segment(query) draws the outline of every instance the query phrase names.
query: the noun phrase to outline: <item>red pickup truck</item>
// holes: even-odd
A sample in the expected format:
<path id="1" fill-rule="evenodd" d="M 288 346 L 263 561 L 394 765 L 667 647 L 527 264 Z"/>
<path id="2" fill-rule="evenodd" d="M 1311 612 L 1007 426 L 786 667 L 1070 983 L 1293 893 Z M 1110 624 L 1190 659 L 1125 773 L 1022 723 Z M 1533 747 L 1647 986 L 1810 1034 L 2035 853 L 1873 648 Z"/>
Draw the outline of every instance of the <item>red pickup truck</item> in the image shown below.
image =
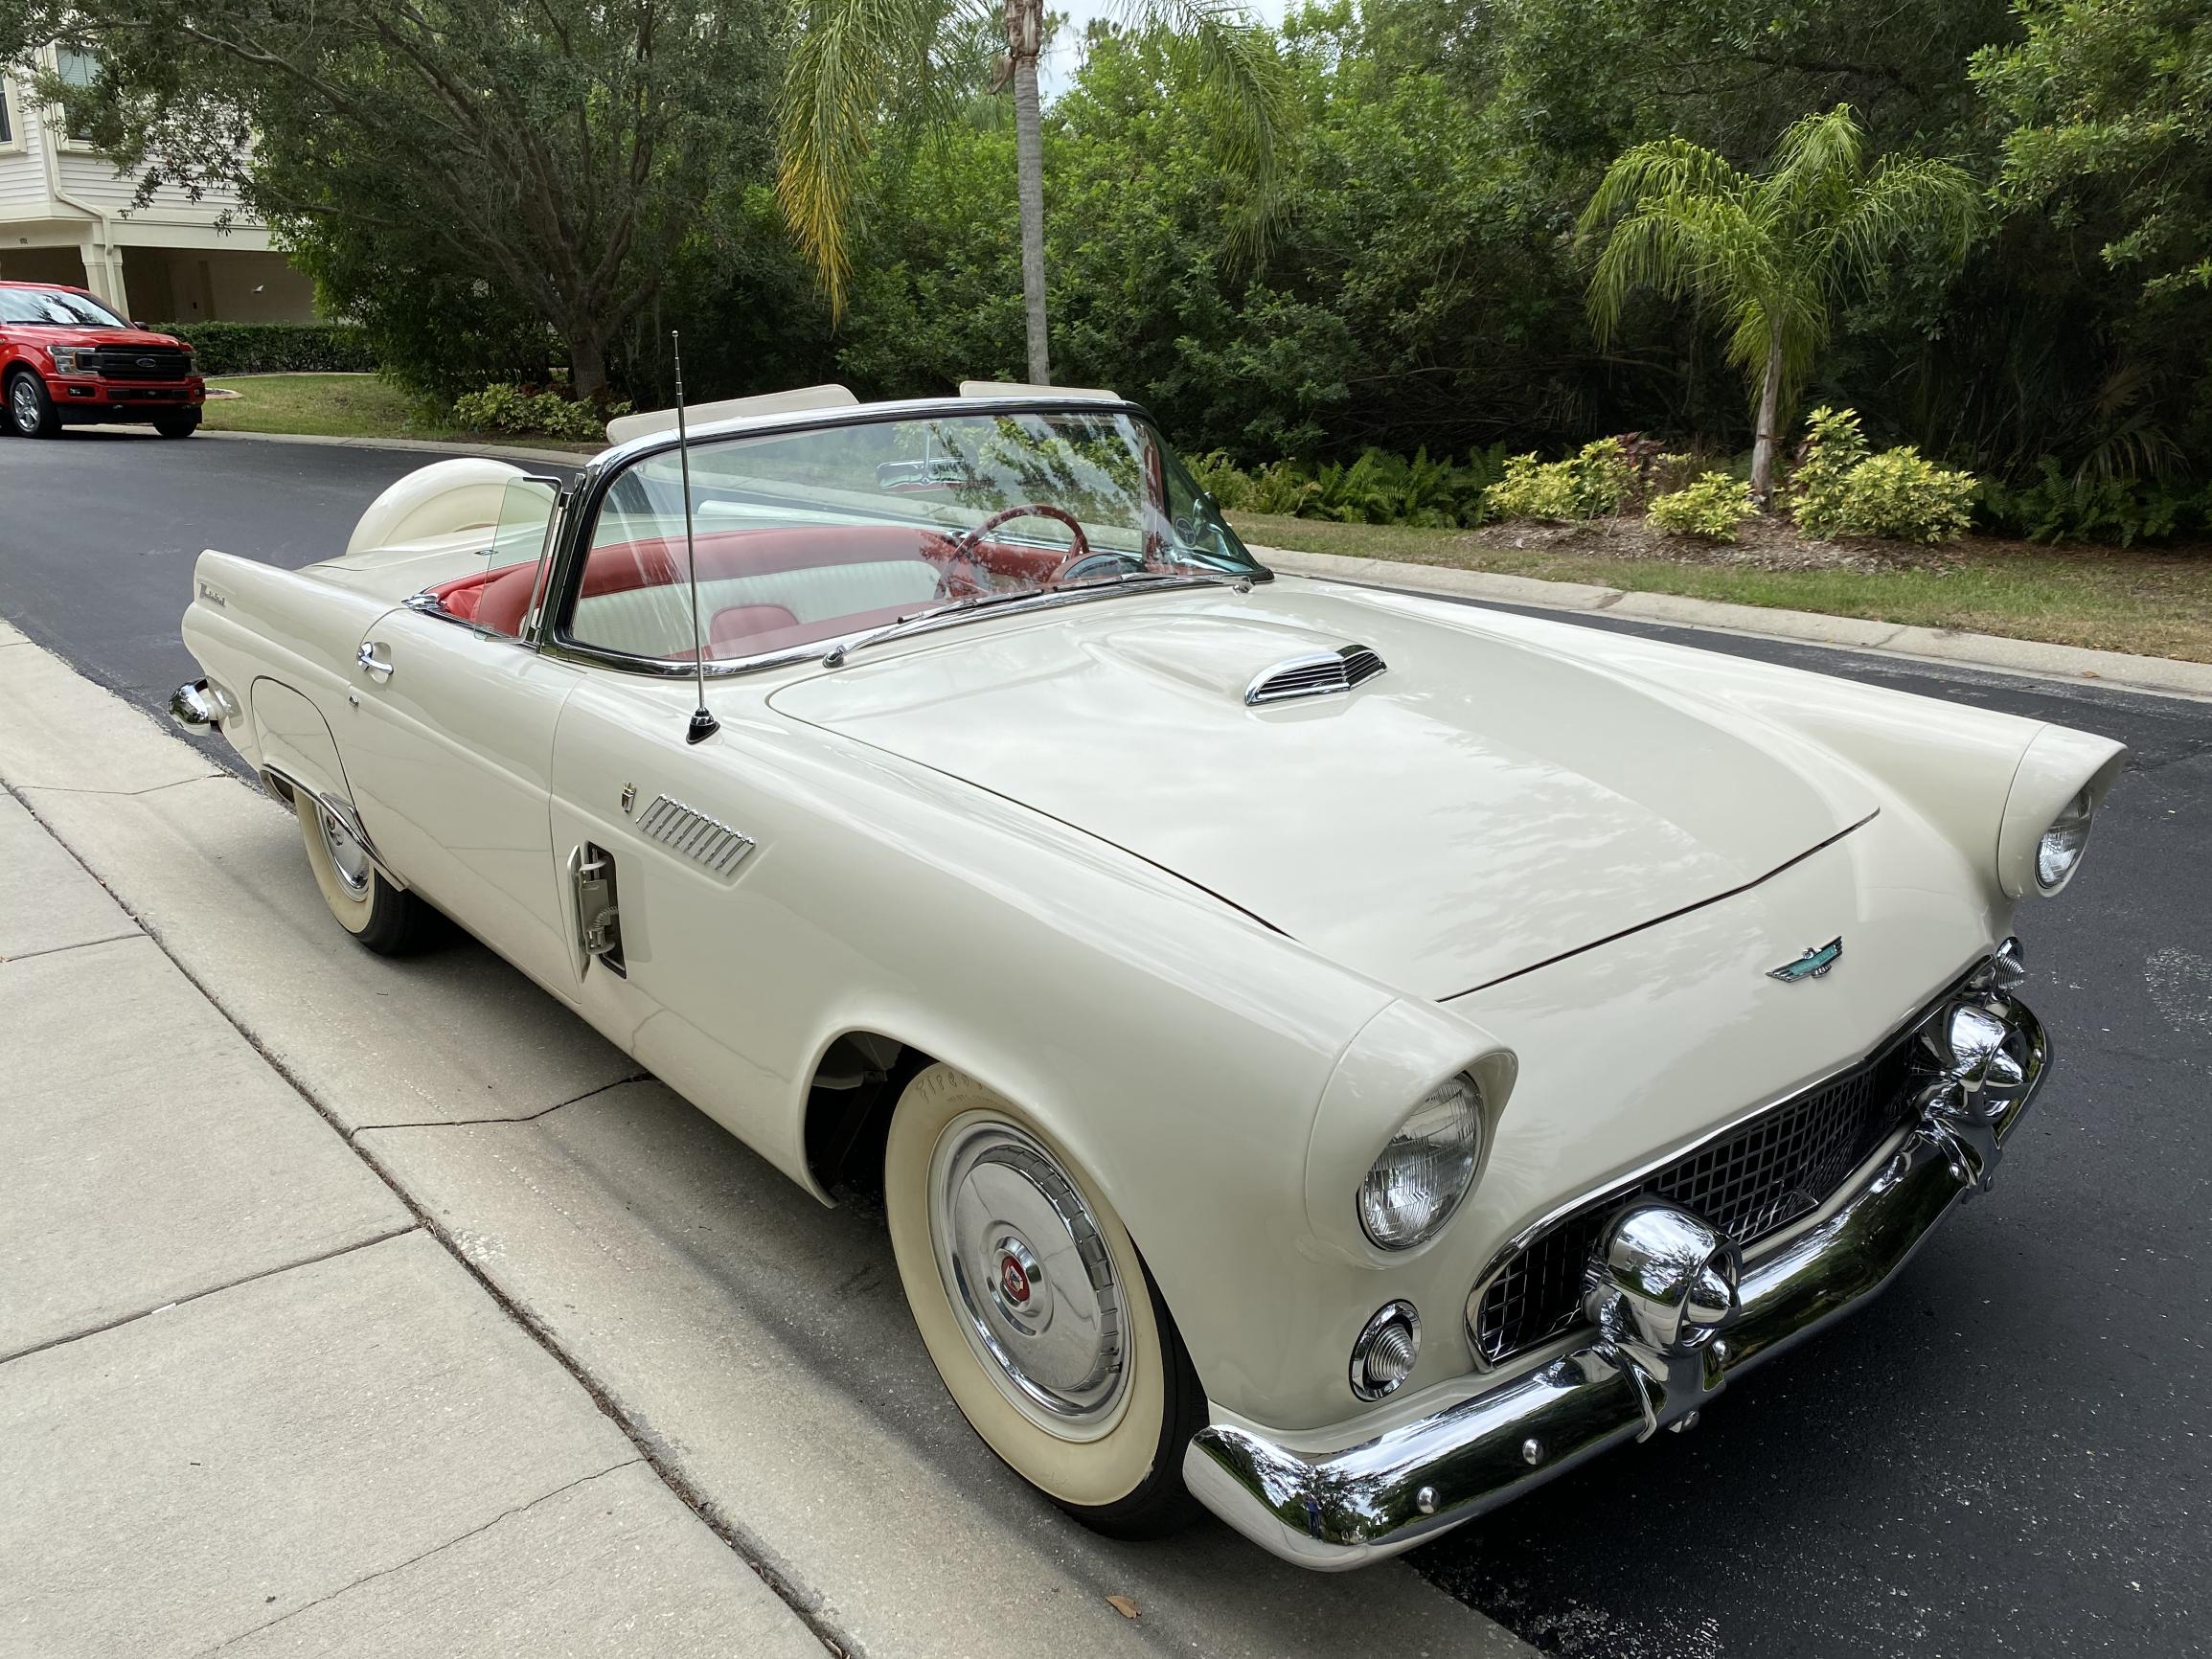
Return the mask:
<path id="1" fill-rule="evenodd" d="M 204 380 L 195 373 L 191 347 L 173 337 L 134 327 L 84 289 L 57 284 L 0 281 L 0 394 L 4 394 L 7 430 L 28 437 L 53 436 L 66 423 L 149 422 L 165 438 L 186 438 L 198 428 L 205 398 Z"/>

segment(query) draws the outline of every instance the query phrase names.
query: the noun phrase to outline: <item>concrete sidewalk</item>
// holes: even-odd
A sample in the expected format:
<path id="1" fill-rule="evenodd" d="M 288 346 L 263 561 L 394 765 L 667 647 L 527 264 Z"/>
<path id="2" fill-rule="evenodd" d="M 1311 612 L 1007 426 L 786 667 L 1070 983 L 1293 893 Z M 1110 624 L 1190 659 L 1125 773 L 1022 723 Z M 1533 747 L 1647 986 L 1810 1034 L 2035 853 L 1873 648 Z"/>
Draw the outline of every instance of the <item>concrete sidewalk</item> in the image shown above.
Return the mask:
<path id="1" fill-rule="evenodd" d="M 797 1615 L 666 1486 L 590 1394 L 513 1318 L 11 791 L 0 796 L 0 1653 L 23 1655 L 400 1653 L 451 1655 L 746 1652 L 802 1657 L 825 1650 Z M 121 778 L 96 757 L 47 787 L 90 803 Z M 0 663 L 35 648 L 0 642 Z"/>
<path id="2" fill-rule="evenodd" d="M 924 1655 L 1287 1654 L 1361 1649 L 1501 1659 L 1528 1649 L 1397 1562 L 1344 1577 L 1302 1574 L 1211 1524 L 1164 1547 L 1119 1546 L 1079 1529 L 1005 1472 L 958 1418 L 913 1332 L 879 1220 L 817 1204 L 503 964 L 470 943 L 398 964 L 352 946 L 320 903 L 289 812 L 0 623 L 0 1655 L 141 1652 L 700 1653 Z"/>

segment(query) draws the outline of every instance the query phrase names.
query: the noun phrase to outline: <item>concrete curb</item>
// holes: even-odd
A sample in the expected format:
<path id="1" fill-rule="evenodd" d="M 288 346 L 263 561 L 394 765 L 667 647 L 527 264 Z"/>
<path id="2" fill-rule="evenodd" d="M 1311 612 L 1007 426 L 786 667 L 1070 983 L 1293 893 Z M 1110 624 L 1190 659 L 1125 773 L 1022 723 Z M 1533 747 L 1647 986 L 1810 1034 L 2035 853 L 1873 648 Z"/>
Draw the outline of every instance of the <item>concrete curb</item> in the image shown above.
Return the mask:
<path id="1" fill-rule="evenodd" d="M 2212 664 L 2129 654 L 1981 634 L 1806 612 L 1411 563 L 1254 546 L 1253 554 L 1275 569 L 1306 577 L 1535 607 L 1616 616 L 1647 622 L 1811 644 L 1925 662 L 1962 665 L 2039 678 L 2083 681 L 2141 693 L 2212 700 Z"/>
<path id="2" fill-rule="evenodd" d="M 219 431 L 202 427 L 195 440 L 240 441 L 415 452 L 437 455 L 488 456 L 500 459 L 526 460 L 580 468 L 597 450 L 564 450 L 529 446 L 394 438 L 367 438 L 288 434 Z"/>

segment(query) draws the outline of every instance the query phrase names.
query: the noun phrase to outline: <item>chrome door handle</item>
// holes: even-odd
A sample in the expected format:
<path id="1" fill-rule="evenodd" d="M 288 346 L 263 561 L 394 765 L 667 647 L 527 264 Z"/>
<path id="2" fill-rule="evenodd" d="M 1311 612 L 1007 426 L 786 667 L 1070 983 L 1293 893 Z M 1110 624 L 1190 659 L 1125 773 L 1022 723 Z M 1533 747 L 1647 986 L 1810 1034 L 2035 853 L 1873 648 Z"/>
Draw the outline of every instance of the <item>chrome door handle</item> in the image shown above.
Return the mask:
<path id="1" fill-rule="evenodd" d="M 384 653 L 387 648 L 379 642 L 370 641 L 361 645 L 356 655 L 357 665 L 378 683 L 388 681 L 395 671 L 395 666 Z"/>

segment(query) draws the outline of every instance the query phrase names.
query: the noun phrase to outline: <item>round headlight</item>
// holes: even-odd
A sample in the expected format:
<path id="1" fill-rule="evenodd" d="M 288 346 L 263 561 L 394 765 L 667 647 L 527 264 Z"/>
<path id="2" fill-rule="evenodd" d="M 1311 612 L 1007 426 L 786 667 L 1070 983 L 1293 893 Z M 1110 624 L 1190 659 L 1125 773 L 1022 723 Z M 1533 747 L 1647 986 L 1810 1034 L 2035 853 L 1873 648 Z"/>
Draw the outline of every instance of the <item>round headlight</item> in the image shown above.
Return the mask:
<path id="1" fill-rule="evenodd" d="M 2046 893 L 2055 892 L 2069 876 L 2081 859 L 2089 836 L 2093 807 L 2087 788 L 2068 802 L 2041 838 L 2036 849 L 2035 868 L 2038 884 Z"/>
<path id="2" fill-rule="evenodd" d="M 1407 1250 L 1432 1238 L 1450 1216 L 1471 1184 L 1482 1152 L 1483 1131 L 1480 1092 L 1471 1079 L 1462 1073 L 1431 1091 L 1402 1124 L 1361 1182 L 1357 1202 L 1360 1223 L 1371 1241 L 1386 1250 Z"/>

